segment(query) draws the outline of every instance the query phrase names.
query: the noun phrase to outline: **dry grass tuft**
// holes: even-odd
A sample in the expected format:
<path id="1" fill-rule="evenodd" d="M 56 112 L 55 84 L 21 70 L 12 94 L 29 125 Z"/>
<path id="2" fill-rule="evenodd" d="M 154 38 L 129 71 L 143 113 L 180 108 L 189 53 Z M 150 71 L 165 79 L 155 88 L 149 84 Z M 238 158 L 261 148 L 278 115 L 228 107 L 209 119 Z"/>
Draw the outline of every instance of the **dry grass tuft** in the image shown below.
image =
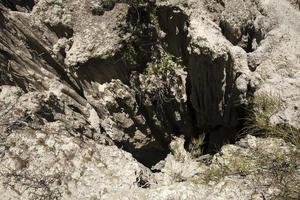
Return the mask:
<path id="1" fill-rule="evenodd" d="M 255 96 L 251 101 L 253 107 L 250 111 L 250 115 L 246 120 L 246 125 L 243 131 L 243 135 L 249 134 L 257 136 L 272 137 L 281 138 L 288 142 L 292 143 L 298 147 L 300 147 L 300 130 L 297 129 L 287 124 L 271 124 L 271 117 L 280 111 L 282 103 L 281 104 L 281 99 L 277 96 L 265 93 L 262 93 Z"/>

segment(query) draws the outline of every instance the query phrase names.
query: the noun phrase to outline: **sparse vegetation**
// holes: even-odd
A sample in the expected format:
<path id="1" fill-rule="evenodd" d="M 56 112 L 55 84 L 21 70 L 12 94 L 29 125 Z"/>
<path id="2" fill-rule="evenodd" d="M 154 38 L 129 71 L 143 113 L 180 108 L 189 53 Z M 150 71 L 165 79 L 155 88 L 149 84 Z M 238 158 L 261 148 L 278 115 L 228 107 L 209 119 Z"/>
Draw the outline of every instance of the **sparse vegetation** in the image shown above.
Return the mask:
<path id="1" fill-rule="evenodd" d="M 170 72 L 178 68 L 185 70 L 186 70 L 186 68 L 182 63 L 182 59 L 174 56 L 168 53 L 164 53 L 161 59 L 160 60 L 149 63 L 148 64 L 147 68 L 145 70 L 146 73 L 149 74 L 158 74 Z"/>
<path id="2" fill-rule="evenodd" d="M 287 154 L 286 150 L 281 149 L 279 140 L 271 144 L 277 145 L 279 146 L 273 147 L 276 152 L 268 152 L 264 149 L 266 144 L 263 143 L 251 150 L 249 154 L 238 149 L 228 146 L 226 150 L 224 148 L 224 153 L 217 154 L 212 161 L 213 162 L 204 173 L 199 175 L 194 179 L 195 183 L 213 184 L 218 183 L 225 177 L 236 176 L 240 176 L 251 181 L 255 182 L 255 187 L 260 188 L 272 186 L 280 191 L 276 196 L 285 199 L 298 199 L 299 195 L 300 183 L 299 175 L 297 175 L 299 153 L 294 147 L 291 147 L 291 151 Z"/>
<path id="3" fill-rule="evenodd" d="M 249 116 L 246 120 L 246 125 L 243 131 L 243 134 L 250 134 L 260 136 L 270 136 L 284 139 L 287 142 L 289 142 L 299 147 L 300 145 L 300 131 L 297 129 L 287 124 L 272 124 L 271 121 L 272 116 L 279 112 L 281 108 L 281 99 L 277 96 L 265 93 L 261 93 L 254 96 L 251 102 L 252 108 Z"/>
<path id="4" fill-rule="evenodd" d="M 122 60 L 127 64 L 134 65 L 138 64 L 137 63 L 137 57 L 138 55 L 136 51 L 132 42 L 128 42 L 130 43 L 126 44 Z"/>
<path id="5" fill-rule="evenodd" d="M 16 193 L 20 195 L 26 192 L 30 200 L 60 200 L 62 196 L 60 189 L 61 181 L 62 174 L 48 175 L 48 176 L 41 174 L 36 174 L 31 172 L 21 171 L 10 171 L 6 172 L 1 172 L 1 176 L 4 177 L 4 183 L 3 181 L 4 186 L 9 188 L 16 192 Z"/>
<path id="6" fill-rule="evenodd" d="M 189 150 L 191 154 L 194 158 L 196 158 L 202 155 L 203 153 L 203 148 L 202 148 L 204 144 L 205 134 L 203 133 L 204 134 L 200 134 L 198 138 L 193 138 L 190 144 L 189 145 Z"/>
<path id="7" fill-rule="evenodd" d="M 179 71 L 184 71 L 185 69 L 184 65 L 182 65 L 181 59 L 174 56 L 170 54 L 165 52 L 160 59 L 150 63 L 149 62 L 144 74 L 149 80 L 144 82 L 148 84 L 142 87 L 146 90 L 150 97 L 152 102 L 158 102 L 156 103 L 163 111 L 162 105 L 169 102 L 174 98 L 181 99 L 185 92 L 180 88 L 179 88 L 182 82 Z M 178 91 L 172 92 L 171 88 L 178 85 Z"/>
<path id="8" fill-rule="evenodd" d="M 180 99 L 184 93 L 184 88 L 180 88 L 182 83 L 181 76 L 180 78 L 180 73 L 184 72 L 185 68 L 180 58 L 176 58 L 176 57 L 168 53 L 163 53 L 161 59 L 150 62 L 145 69 L 144 73 L 139 75 L 135 73 L 132 74 L 131 81 L 132 86 L 140 97 L 139 99 L 144 99 L 145 104 L 149 104 L 149 99 L 152 103 L 155 102 L 160 107 L 165 103 L 170 102 L 174 97 Z M 175 91 L 171 91 L 172 86 L 174 89 L 174 86 L 178 87 Z"/>

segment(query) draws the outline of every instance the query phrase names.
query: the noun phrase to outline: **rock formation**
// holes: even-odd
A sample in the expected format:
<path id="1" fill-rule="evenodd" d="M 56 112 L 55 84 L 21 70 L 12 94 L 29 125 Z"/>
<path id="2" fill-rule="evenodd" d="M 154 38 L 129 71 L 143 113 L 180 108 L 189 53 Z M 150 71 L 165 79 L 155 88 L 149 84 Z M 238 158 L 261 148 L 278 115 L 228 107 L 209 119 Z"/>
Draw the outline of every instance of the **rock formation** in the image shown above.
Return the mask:
<path id="1" fill-rule="evenodd" d="M 22 199 L 26 200 L 147 199 L 200 199 L 300 199 L 300 110 L 300 0 L 109 0 L 1 0 L 0 5 L 0 199 L 7 200 Z"/>

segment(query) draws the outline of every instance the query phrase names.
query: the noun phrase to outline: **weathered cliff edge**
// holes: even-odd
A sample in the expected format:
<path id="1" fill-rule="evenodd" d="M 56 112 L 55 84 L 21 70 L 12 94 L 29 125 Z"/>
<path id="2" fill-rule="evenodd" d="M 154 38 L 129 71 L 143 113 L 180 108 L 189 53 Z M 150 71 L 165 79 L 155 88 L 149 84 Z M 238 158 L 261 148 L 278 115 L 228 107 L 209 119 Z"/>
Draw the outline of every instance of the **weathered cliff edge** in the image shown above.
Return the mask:
<path id="1" fill-rule="evenodd" d="M 0 6 L 0 79 L 0 199 L 188 199 L 298 199 L 300 188 L 299 153 L 300 103 L 300 10 L 298 1 L 276 0 L 212 0 L 133 1 L 77 0 L 40 0 L 36 1 L 1 1 Z M 293 133 L 293 138 L 261 133 L 248 124 L 256 113 L 256 100 L 262 100 L 277 107 L 267 118 L 267 126 L 263 130 L 272 132 L 271 127 Z M 186 151 L 197 139 L 201 141 L 199 152 L 206 155 L 197 157 Z M 259 112 L 267 109 L 261 106 Z M 217 153 L 212 156 L 205 153 Z"/>

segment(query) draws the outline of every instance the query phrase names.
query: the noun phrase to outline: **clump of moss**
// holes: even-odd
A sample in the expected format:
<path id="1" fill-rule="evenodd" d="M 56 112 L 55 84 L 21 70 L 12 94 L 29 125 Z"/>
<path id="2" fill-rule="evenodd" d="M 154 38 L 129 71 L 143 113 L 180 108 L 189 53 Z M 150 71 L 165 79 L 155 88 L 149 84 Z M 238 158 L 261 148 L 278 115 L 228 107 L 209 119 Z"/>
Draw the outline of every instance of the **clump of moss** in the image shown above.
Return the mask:
<path id="1" fill-rule="evenodd" d="M 289 142 L 299 147 L 300 145 L 300 131 L 297 129 L 287 124 L 271 124 L 271 117 L 280 111 L 281 107 L 281 99 L 277 96 L 265 93 L 261 93 L 254 96 L 250 102 L 252 106 L 249 116 L 246 120 L 246 125 L 244 129 L 243 134 L 250 134 L 260 136 L 270 136 L 283 139 L 287 142 Z"/>

